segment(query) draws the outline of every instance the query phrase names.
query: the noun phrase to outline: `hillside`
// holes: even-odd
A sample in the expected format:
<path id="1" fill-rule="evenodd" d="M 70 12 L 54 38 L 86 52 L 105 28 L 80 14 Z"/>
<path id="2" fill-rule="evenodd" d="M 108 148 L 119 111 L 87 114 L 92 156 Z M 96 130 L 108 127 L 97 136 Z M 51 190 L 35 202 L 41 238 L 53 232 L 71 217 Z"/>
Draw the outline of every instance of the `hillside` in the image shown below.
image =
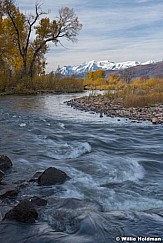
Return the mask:
<path id="1" fill-rule="evenodd" d="M 150 64 L 143 65 L 139 65 L 132 67 L 128 68 L 131 73 L 132 73 L 132 77 L 133 79 L 139 77 L 150 77 L 148 78 L 155 77 L 163 77 L 163 61 L 159 62 Z M 106 73 L 107 78 L 109 76 L 113 73 L 119 74 L 119 70 L 107 70 Z"/>

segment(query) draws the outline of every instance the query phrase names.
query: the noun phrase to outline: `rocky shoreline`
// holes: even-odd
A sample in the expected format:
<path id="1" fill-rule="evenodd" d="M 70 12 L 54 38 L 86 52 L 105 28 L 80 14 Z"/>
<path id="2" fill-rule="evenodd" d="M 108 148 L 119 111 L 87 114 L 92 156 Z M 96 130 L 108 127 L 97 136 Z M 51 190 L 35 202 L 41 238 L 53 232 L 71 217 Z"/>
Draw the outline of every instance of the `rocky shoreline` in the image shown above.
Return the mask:
<path id="1" fill-rule="evenodd" d="M 85 96 L 80 98 L 76 98 L 66 102 L 69 106 L 82 110 L 87 111 L 92 111 L 98 113 L 100 113 L 100 118 L 104 115 L 108 116 L 109 117 L 117 117 L 117 119 L 122 118 L 126 118 L 131 119 L 131 120 L 140 122 L 141 121 L 150 121 L 154 124 L 163 124 L 163 104 L 156 104 L 152 106 L 139 107 L 135 107 L 125 108 L 123 105 L 123 99 L 119 98 L 115 100 L 114 99 L 110 99 L 106 96 L 102 95 L 99 95 L 95 96 Z"/>

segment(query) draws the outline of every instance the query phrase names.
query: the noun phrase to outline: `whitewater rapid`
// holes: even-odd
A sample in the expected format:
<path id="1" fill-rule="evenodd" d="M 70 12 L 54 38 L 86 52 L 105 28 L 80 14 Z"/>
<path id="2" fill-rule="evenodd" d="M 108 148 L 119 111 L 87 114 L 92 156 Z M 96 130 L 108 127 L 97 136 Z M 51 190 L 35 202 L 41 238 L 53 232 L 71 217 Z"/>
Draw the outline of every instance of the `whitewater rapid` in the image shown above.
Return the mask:
<path id="1" fill-rule="evenodd" d="M 61 185 L 45 187 L 39 187 L 35 184 L 30 183 L 20 190 L 17 200 L 37 196 L 48 199 L 48 204 L 44 209 L 40 209 L 38 222 L 34 225 L 23 225 L 12 222 L 12 224 L 5 222 L 0 223 L 0 236 L 4 242 L 49 242 L 88 243 L 110 243 L 115 242 L 115 237 L 121 235 L 136 235 L 141 234 L 149 236 L 155 235 L 163 237 L 162 231 L 163 227 L 163 194 L 162 190 L 163 184 L 162 178 L 163 174 L 163 152 L 162 148 L 163 142 L 163 125 L 152 126 L 150 122 L 134 123 L 130 120 L 105 117 L 101 118 L 98 114 L 81 111 L 72 108 L 63 103 L 68 100 L 84 94 L 71 94 L 67 95 L 49 95 L 20 97 L 16 96 L 0 97 L 0 124 L 1 130 L 0 145 L 0 154 L 5 154 L 10 157 L 13 162 L 12 172 L 5 177 L 5 183 L 15 183 L 22 180 L 27 181 L 33 176 L 36 171 L 44 170 L 48 167 L 53 166 L 66 172 L 72 179 Z"/>

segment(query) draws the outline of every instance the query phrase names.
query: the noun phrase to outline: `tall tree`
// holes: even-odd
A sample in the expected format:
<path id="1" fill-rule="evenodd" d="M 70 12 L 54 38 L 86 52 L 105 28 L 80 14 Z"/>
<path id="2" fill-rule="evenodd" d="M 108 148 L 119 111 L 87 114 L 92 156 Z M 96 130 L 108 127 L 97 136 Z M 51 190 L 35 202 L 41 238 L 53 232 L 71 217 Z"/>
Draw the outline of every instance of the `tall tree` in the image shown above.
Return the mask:
<path id="1" fill-rule="evenodd" d="M 3 12 L 7 17 L 10 21 L 11 27 L 10 31 L 11 37 L 17 47 L 22 63 L 22 76 L 28 76 L 32 77 L 40 71 L 40 64 L 45 69 L 45 54 L 49 48 L 48 44 L 51 42 L 56 45 L 61 44 L 61 40 L 64 38 L 73 42 L 77 41 L 77 36 L 82 27 L 79 21 L 77 16 L 75 15 L 74 10 L 67 7 L 60 9 L 58 18 L 51 20 L 47 16 L 42 19 L 42 15 L 47 15 L 47 13 L 43 12 L 39 3 L 36 3 L 34 8 L 36 13 L 28 15 L 23 14 L 15 4 L 15 0 L 0 0 L 0 5 Z"/>

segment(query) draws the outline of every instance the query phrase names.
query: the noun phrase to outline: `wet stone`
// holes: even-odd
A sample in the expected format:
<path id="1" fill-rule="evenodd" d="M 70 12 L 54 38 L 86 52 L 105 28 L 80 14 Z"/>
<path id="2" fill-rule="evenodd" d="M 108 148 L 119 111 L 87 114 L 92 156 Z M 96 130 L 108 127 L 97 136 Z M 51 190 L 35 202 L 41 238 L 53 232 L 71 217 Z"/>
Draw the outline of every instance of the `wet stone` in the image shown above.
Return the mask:
<path id="1" fill-rule="evenodd" d="M 158 124 L 158 118 L 157 117 L 153 117 L 152 120 L 152 124 Z"/>
<path id="2" fill-rule="evenodd" d="M 61 184 L 65 182 L 67 180 L 71 178 L 64 172 L 60 170 L 55 168 L 56 167 L 50 167 L 44 171 L 39 177 L 38 180 L 38 184 L 41 185 L 50 185 Z"/>
<path id="3" fill-rule="evenodd" d="M 29 181 L 30 182 L 38 182 L 38 178 L 42 175 L 43 171 L 37 171 Z"/>
<path id="4" fill-rule="evenodd" d="M 35 208 L 34 207 L 33 203 L 26 199 L 24 200 L 21 201 L 21 202 L 8 212 L 5 215 L 4 219 L 15 220 L 26 223 L 34 223 L 37 218 L 38 218 L 38 214 Z"/>
<path id="5" fill-rule="evenodd" d="M 4 173 L 1 169 L 0 171 L 0 182 L 1 182 L 5 174 Z"/>
<path id="6" fill-rule="evenodd" d="M 6 156 L 5 155 L 1 155 L 0 158 L 0 170 L 4 172 L 8 169 L 12 167 L 12 163 L 10 159 Z"/>
<path id="7" fill-rule="evenodd" d="M 15 198 L 19 192 L 19 189 L 17 185 L 13 185 L 13 184 L 11 185 L 0 185 L 0 199 L 13 198 Z"/>
<path id="8" fill-rule="evenodd" d="M 36 196 L 35 196 L 31 198 L 30 201 L 33 205 L 39 206 L 43 206 L 47 205 L 47 200 L 45 199 L 40 198 Z"/>

